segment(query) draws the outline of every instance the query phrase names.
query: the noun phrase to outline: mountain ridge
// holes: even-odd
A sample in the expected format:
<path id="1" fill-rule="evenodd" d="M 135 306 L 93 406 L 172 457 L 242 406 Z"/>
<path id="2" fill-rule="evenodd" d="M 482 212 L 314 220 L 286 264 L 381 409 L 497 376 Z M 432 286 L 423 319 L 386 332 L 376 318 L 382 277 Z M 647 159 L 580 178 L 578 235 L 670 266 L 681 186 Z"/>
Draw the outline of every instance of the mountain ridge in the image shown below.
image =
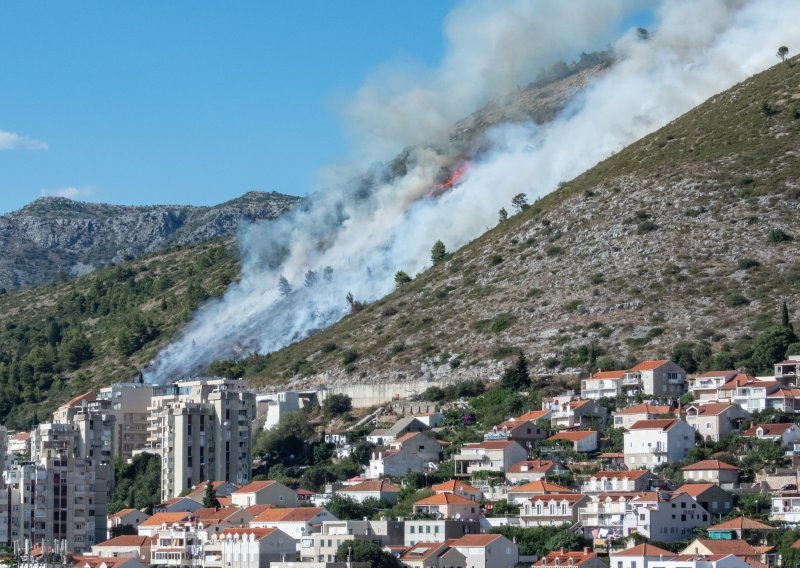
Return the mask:
<path id="1" fill-rule="evenodd" d="M 273 219 L 292 208 L 300 198 L 286 195 L 253 191 L 215 206 L 161 205 L 130 206 L 76 201 L 61 197 L 41 197 L 19 209 L 0 218 L 0 246 L 6 253 L 0 260 L 0 288 L 14 289 L 52 282 L 60 278 L 85 274 L 105 265 L 117 263 L 178 245 L 190 245 L 213 239 L 234 237 L 241 223 Z"/>

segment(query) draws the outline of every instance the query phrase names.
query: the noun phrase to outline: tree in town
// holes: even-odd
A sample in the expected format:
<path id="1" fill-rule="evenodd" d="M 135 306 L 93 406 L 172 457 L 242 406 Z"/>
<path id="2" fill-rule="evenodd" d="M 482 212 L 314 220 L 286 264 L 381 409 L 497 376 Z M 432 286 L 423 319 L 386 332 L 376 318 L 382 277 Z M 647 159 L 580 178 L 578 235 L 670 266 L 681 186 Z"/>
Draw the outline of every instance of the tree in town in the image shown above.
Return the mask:
<path id="1" fill-rule="evenodd" d="M 750 366 L 755 373 L 772 372 L 774 364 L 784 360 L 788 346 L 797 341 L 797 337 L 792 329 L 781 326 L 774 326 L 765 330 L 759 334 L 753 346 L 753 351 L 750 360 Z"/>
<path id="2" fill-rule="evenodd" d="M 335 416 L 342 415 L 352 410 L 352 400 L 347 394 L 330 394 L 322 403 L 322 409 L 323 413 L 326 418 L 331 418 Z"/>
<path id="3" fill-rule="evenodd" d="M 385 552 L 377 545 L 370 541 L 364 540 L 346 540 L 341 543 L 337 549 L 335 557 L 337 562 L 367 562 L 373 568 L 401 568 L 401 564 L 397 558 L 390 554 Z"/>
<path id="4" fill-rule="evenodd" d="M 205 492 L 203 500 L 203 508 L 219 508 L 220 504 L 217 498 L 216 490 L 213 486 L 212 482 L 208 480 L 205 487 Z"/>

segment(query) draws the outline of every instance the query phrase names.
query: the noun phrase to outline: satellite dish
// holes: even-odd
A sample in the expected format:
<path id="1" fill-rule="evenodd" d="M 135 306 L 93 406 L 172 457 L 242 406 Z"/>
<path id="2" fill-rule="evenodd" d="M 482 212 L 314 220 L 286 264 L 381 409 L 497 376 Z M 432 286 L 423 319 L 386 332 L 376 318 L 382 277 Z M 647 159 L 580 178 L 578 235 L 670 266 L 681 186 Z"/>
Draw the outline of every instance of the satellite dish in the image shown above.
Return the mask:
<path id="1" fill-rule="evenodd" d="M 461 519 L 461 514 L 459 513 L 457 513 L 454 515 L 454 519 L 459 520 Z"/>

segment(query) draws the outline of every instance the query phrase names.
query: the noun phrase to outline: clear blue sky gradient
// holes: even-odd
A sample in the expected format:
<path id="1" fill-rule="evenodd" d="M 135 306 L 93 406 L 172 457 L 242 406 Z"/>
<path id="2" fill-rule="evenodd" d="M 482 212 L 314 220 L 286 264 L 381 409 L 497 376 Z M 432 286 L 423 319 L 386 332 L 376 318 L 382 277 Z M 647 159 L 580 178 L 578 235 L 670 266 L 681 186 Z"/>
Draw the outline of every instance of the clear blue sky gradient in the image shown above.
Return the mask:
<path id="1" fill-rule="evenodd" d="M 46 142 L 48 150 L 0 150 L 0 214 L 16 209 L 47 191 L 71 186 L 92 191 L 89 200 L 128 204 L 165 203 L 215 204 L 254 189 L 304 194 L 311 188 L 317 167 L 343 156 L 345 149 L 333 101 L 355 91 L 374 67 L 390 59 L 408 58 L 434 66 L 443 51 L 442 23 L 455 1 L 407 0 L 392 3 L 369 0 L 298 2 L 162 2 L 9 2 L 0 4 L 0 129 Z"/>
<path id="2" fill-rule="evenodd" d="M 444 52 L 443 21 L 457 0 L 405 0 L 396 3 L 367 0 L 287 2 L 257 1 L 227 3 L 171 0 L 115 2 L 5 2 L 0 4 L 0 131 L 13 132 L 47 143 L 48 150 L 17 149 L 0 151 L 0 215 L 20 207 L 48 191 L 72 186 L 92 193 L 80 199 L 125 204 L 170 203 L 209 205 L 233 198 L 251 189 L 302 195 L 311 190 L 318 167 L 344 157 L 346 150 L 333 101 L 353 93 L 377 65 L 399 58 L 435 67 Z"/>

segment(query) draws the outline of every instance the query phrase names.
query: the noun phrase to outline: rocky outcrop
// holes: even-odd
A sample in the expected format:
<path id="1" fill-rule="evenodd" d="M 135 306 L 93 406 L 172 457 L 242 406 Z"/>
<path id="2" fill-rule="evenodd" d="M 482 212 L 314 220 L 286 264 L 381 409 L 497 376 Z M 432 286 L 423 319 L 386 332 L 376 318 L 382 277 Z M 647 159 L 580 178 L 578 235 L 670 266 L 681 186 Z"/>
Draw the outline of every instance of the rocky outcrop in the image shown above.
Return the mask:
<path id="1" fill-rule="evenodd" d="M 252 223 L 272 219 L 292 208 L 299 198 L 276 193 L 250 192 L 241 197 L 212 207 L 170 205 L 137 207 L 79 202 L 63 198 L 43 197 L 20 209 L 0 218 L 0 288 L 13 289 L 53 282 L 60 277 L 84 274 L 103 266 L 178 245 L 190 245 L 218 238 L 228 239 L 234 236 L 242 223 Z"/>

